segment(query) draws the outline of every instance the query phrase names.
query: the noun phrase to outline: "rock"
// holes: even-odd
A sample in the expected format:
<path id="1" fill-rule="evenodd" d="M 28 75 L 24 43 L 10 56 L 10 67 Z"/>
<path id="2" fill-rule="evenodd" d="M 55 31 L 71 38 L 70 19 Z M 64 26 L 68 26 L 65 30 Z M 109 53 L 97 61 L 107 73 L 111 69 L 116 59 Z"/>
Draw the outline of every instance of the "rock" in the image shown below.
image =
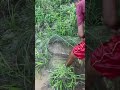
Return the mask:
<path id="1" fill-rule="evenodd" d="M 54 69 L 58 66 L 62 64 L 65 64 L 66 60 L 68 59 L 60 56 L 54 56 L 54 54 L 49 63 L 49 69 Z"/>
<path id="2" fill-rule="evenodd" d="M 68 55 L 71 49 L 71 47 L 67 47 L 67 46 L 59 42 L 55 42 L 57 43 L 53 43 L 49 44 L 48 50 L 53 54 L 55 54 L 58 55 L 56 54 L 61 55 Z"/>

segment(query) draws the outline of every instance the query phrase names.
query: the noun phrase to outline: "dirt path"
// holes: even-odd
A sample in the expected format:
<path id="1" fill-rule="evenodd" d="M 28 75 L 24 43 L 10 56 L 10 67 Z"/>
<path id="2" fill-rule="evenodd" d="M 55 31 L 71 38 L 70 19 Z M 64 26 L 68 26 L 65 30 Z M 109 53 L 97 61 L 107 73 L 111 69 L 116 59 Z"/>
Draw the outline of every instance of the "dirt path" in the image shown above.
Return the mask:
<path id="1" fill-rule="evenodd" d="M 49 81 L 49 74 L 50 76 L 49 70 L 52 69 L 50 70 L 56 69 L 54 68 L 58 66 L 58 64 L 62 64 L 65 63 L 65 58 L 58 56 L 53 56 L 50 61 L 48 67 L 48 68 L 42 70 L 42 75 L 40 78 L 38 74 L 38 76 L 36 76 L 35 83 L 35 90 L 53 90 L 50 88 Z"/>
<path id="2" fill-rule="evenodd" d="M 50 88 L 49 81 L 49 74 L 48 69 L 43 69 L 42 72 L 42 76 L 40 77 L 36 77 L 35 80 L 35 90 L 53 90 Z"/>

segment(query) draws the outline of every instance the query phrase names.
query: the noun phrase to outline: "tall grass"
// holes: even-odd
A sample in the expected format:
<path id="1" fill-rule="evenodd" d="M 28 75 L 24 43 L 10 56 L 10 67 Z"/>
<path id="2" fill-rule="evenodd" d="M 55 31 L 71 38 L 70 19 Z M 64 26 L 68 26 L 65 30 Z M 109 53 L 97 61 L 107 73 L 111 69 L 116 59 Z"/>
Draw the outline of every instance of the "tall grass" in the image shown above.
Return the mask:
<path id="1" fill-rule="evenodd" d="M 85 23 L 86 27 L 90 27 L 102 25 L 102 20 L 101 22 L 102 14 L 102 9 L 101 11 L 102 5 L 101 6 L 101 7 L 96 6 L 100 4 L 96 3 L 96 1 L 94 0 L 88 0 L 90 1 L 86 1 L 86 16 L 85 20 L 86 22 Z M 100 1 L 99 0 L 99 2 L 100 2 Z M 101 0 L 101 2 L 102 2 L 102 1 Z"/>
<path id="2" fill-rule="evenodd" d="M 32 0 L 27 0 L 21 1 L 23 0 L 14 1 L 16 0 L 1 0 L 0 3 L 0 16 L 3 18 L 0 18 L 0 58 L 0 90 L 28 90 L 32 89 L 32 85 L 34 77 L 34 60 L 33 62 L 34 56 L 34 32 L 34 10 L 33 5 L 34 7 L 34 1 Z"/>

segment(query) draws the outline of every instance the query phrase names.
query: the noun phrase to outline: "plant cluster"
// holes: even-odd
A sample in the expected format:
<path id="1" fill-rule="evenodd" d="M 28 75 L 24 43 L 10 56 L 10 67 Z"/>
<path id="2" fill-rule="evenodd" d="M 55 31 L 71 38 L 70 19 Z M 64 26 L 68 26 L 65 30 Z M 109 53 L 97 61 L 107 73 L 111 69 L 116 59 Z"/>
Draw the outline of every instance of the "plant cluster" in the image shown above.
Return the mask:
<path id="1" fill-rule="evenodd" d="M 72 71 L 73 69 L 74 68 L 70 67 L 65 68 L 67 67 L 63 65 L 59 65 L 55 70 L 51 72 L 50 81 L 50 83 L 53 89 L 56 90 L 75 90 L 75 86 L 78 84 L 81 85 L 85 83 L 85 78 L 84 74 L 82 75 L 83 74 L 79 75 L 77 75 Z"/>

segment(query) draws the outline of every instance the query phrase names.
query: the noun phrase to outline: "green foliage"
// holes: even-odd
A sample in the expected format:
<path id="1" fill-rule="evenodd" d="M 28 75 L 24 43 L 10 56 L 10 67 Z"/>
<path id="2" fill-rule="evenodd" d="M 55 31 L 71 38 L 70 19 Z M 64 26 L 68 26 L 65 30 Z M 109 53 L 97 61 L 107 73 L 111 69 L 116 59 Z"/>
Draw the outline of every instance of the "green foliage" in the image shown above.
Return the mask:
<path id="1" fill-rule="evenodd" d="M 101 22 L 102 15 L 102 11 L 101 10 L 102 6 L 101 8 L 96 8 L 98 4 L 98 2 L 97 4 L 95 0 L 88 0 L 90 1 L 87 0 L 86 3 L 86 16 L 85 23 L 86 27 L 90 26 L 89 27 L 93 26 L 91 27 L 96 26 L 102 25 L 102 20 Z"/>
<path id="2" fill-rule="evenodd" d="M 51 57 L 51 55 L 48 50 L 48 47 L 49 43 L 53 43 L 57 41 L 60 41 L 67 45 L 72 47 L 77 41 L 76 38 L 73 38 L 73 39 L 70 37 L 63 37 L 59 35 L 57 35 L 57 34 L 53 32 L 49 33 L 38 32 L 37 34 L 36 32 L 36 36 L 35 40 L 36 38 L 35 49 L 35 59 L 36 63 L 35 61 L 36 66 L 36 70 L 39 72 L 40 72 L 42 67 L 47 65 Z"/>
<path id="3" fill-rule="evenodd" d="M 33 31 L 34 19 L 34 10 L 32 9 L 34 2 L 33 0 L 11 0 L 1 0 L 0 3 L 0 43 L 0 80 L 0 90 L 31 90 L 32 82 L 32 81 L 34 78 L 34 64 L 33 60 L 34 56 L 34 35 Z"/>
<path id="4" fill-rule="evenodd" d="M 35 44 L 35 51 L 36 69 L 38 71 L 40 71 L 41 68 L 48 63 L 49 60 L 51 55 L 50 54 L 48 51 L 48 45 L 51 39 L 56 39 L 66 43 L 66 45 L 68 45 L 73 46 L 76 42 L 75 43 L 75 39 L 70 38 L 73 36 L 76 36 L 77 30 L 76 20 L 75 9 L 74 4 L 69 2 L 71 0 L 36 0 L 35 9 L 35 17 L 36 25 Z M 68 35 L 70 39 L 67 39 Z"/>
<path id="5" fill-rule="evenodd" d="M 44 32 L 42 35 L 42 32 L 38 32 L 37 34 L 36 32 L 36 36 L 35 41 L 36 39 L 35 48 L 35 59 L 36 63 L 35 61 L 36 67 L 36 69 L 38 72 L 42 69 L 40 68 L 47 64 L 49 59 L 50 59 L 50 53 L 48 51 L 48 44 L 50 40 L 51 36 L 51 34 L 50 33 L 46 35 L 45 34 Z"/>
<path id="6" fill-rule="evenodd" d="M 55 31 L 58 34 L 64 36 L 76 36 L 77 29 L 76 20 L 75 9 L 74 4 L 70 4 L 69 0 L 66 0 L 66 5 L 65 3 L 61 3 L 64 1 L 57 0 L 53 2 L 52 0 L 40 0 L 42 1 L 38 1 L 38 4 L 36 0 L 35 12 L 35 15 L 36 25 L 41 26 L 39 27 L 44 27 L 43 30 L 47 30 L 48 27 L 51 31 Z"/>
<path id="7" fill-rule="evenodd" d="M 84 83 L 85 79 L 84 75 L 77 75 L 72 71 L 72 67 L 69 67 L 65 68 L 67 67 L 63 65 L 59 65 L 55 70 L 51 72 L 50 83 L 51 85 L 54 90 L 74 90 L 76 85 L 79 83 L 80 84 L 84 84 L 85 82 Z"/>

